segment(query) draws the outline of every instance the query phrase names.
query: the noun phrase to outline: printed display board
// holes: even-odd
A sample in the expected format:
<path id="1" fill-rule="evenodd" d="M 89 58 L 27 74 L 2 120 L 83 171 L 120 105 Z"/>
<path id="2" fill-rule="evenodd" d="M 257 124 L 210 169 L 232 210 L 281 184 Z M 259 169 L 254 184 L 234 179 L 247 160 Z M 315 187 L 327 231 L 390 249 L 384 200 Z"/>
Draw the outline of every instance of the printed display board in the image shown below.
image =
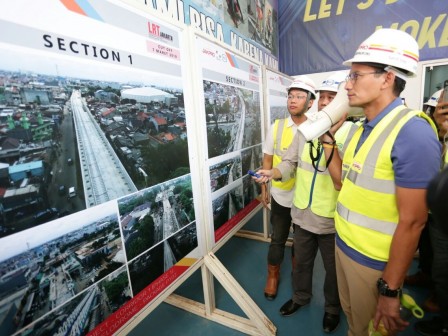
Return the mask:
<path id="1" fill-rule="evenodd" d="M 247 173 L 249 169 L 253 170 L 260 167 L 262 158 L 262 126 L 261 67 L 204 38 L 196 36 L 196 49 L 198 53 L 198 63 L 200 67 L 199 85 L 203 90 L 203 130 L 205 134 L 207 153 L 206 165 L 209 171 L 213 230 L 215 242 L 219 241 L 225 235 L 234 227 L 252 210 L 260 203 L 256 198 L 260 192 L 259 187 Z"/>
<path id="2" fill-rule="evenodd" d="M 184 23 L 216 39 L 220 42 L 227 44 L 247 57 L 278 70 L 279 43 L 278 24 L 278 0 L 154 0 L 150 1 L 142 0 L 120 0 L 137 8 L 148 11 L 157 11 L 168 19 Z M 87 15 L 93 15 L 100 0 L 81 1 L 77 0 L 64 0 L 68 2 L 76 3 Z"/>
<path id="3" fill-rule="evenodd" d="M 19 0 L 0 4 L 0 67 L 0 120 L 2 125 L 0 159 L 0 235 L 0 335 L 77 334 L 111 335 L 153 300 L 199 259 L 199 248 L 190 164 L 189 141 L 187 129 L 191 113 L 185 101 L 185 47 L 180 29 L 166 24 L 132 8 L 126 9 L 122 3 L 101 1 L 102 11 L 118 15 L 93 18 L 77 10 L 73 1 L 32 1 Z"/>
<path id="4" fill-rule="evenodd" d="M 268 69 L 264 71 L 266 79 L 266 86 L 265 91 L 267 94 L 265 95 L 266 113 L 268 117 L 269 122 L 268 126 L 273 123 L 276 119 L 280 119 L 285 118 L 289 115 L 287 108 L 287 97 L 288 95 L 287 90 L 292 83 L 293 79 L 287 75 Z"/>

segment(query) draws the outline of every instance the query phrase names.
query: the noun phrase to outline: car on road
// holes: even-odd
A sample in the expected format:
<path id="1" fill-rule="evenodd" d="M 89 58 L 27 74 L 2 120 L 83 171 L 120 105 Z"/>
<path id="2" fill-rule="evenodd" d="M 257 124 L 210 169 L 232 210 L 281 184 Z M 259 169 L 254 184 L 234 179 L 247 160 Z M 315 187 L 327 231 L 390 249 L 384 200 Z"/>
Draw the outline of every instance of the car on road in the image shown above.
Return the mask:
<path id="1" fill-rule="evenodd" d="M 48 208 L 42 211 L 41 211 L 34 215 L 34 218 L 35 224 L 41 224 L 47 222 L 51 220 L 59 217 L 59 212 L 57 208 Z"/>
<path id="2" fill-rule="evenodd" d="M 73 163 L 73 159 L 72 158 L 68 158 L 67 160 L 67 164 L 70 165 L 74 164 Z"/>
<path id="3" fill-rule="evenodd" d="M 66 189 L 64 185 L 60 185 L 58 188 L 58 191 L 59 195 L 63 196 L 64 194 L 65 196 L 66 190 Z"/>
<path id="4" fill-rule="evenodd" d="M 14 215 L 14 219 L 18 220 L 25 217 L 25 215 L 26 215 L 24 211 L 17 211 Z"/>
<path id="5" fill-rule="evenodd" d="M 69 188 L 68 191 L 68 197 L 69 199 L 73 197 L 76 197 L 76 191 L 75 186 L 74 188 L 73 186 Z"/>

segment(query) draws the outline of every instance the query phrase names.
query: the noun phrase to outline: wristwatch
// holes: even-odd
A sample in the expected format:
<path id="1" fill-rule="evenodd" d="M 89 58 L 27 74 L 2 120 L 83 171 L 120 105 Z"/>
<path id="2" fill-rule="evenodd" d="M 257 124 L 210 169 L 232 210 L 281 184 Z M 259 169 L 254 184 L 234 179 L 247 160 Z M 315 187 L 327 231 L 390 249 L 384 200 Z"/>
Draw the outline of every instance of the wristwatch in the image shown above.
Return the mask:
<path id="1" fill-rule="evenodd" d="M 390 289 L 387 283 L 383 278 L 379 278 L 377 281 L 377 287 L 380 295 L 388 297 L 397 297 L 401 296 L 402 292 L 402 289 L 400 288 L 394 289 Z"/>

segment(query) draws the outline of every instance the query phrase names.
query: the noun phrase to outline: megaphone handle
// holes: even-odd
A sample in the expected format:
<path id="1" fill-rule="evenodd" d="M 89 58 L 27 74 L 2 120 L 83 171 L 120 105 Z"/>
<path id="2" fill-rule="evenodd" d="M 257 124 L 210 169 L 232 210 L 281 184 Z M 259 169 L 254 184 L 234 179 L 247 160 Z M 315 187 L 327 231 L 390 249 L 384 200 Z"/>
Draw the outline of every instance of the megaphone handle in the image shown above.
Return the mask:
<path id="1" fill-rule="evenodd" d="M 424 316 L 424 312 L 423 311 L 419 306 L 416 306 L 412 308 L 412 314 L 417 318 L 422 318 Z"/>

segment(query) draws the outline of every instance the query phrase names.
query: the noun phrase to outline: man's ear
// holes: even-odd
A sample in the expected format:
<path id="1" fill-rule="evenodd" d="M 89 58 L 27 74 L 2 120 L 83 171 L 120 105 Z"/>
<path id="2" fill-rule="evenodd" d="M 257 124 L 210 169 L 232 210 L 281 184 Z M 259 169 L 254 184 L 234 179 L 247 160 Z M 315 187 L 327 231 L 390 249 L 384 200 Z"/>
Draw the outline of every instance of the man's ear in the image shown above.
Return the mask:
<path id="1" fill-rule="evenodd" d="M 314 103 L 314 99 L 313 99 L 309 101 L 308 106 L 308 110 L 311 108 Z"/>
<path id="2" fill-rule="evenodd" d="M 396 75 L 393 72 L 389 71 L 386 73 L 385 82 L 386 83 L 390 84 L 388 85 L 392 85 L 394 84 Z"/>

